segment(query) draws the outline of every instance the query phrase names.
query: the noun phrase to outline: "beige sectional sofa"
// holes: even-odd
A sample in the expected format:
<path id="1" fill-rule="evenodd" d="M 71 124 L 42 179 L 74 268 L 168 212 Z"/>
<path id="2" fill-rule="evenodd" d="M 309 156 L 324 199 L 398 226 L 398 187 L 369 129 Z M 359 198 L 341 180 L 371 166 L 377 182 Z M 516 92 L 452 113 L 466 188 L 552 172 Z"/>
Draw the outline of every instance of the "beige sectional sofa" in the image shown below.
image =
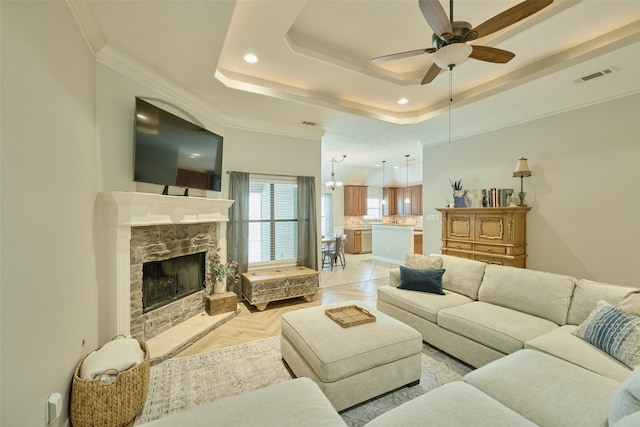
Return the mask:
<path id="1" fill-rule="evenodd" d="M 424 341 L 479 369 L 466 374 L 462 381 L 445 385 L 386 413 L 369 423 L 369 427 L 412 425 L 429 414 L 430 425 L 521 425 L 566 426 L 640 425 L 640 368 L 633 371 L 626 365 L 573 333 L 589 317 L 601 299 L 613 305 L 626 304 L 625 309 L 637 316 L 640 309 L 637 301 L 638 289 L 595 282 L 552 273 L 492 265 L 445 255 L 431 255 L 441 259 L 443 295 L 400 289 L 400 270 L 396 269 L 390 271 L 390 285 L 378 288 L 378 309 L 408 324 L 421 332 Z M 407 260 L 417 261 L 411 254 Z"/>
<path id="2" fill-rule="evenodd" d="M 421 333 L 424 341 L 475 367 L 479 367 L 523 348 L 530 348 L 545 352 L 621 382 L 631 371 L 627 366 L 573 334 L 576 328 L 594 309 L 599 299 L 617 305 L 625 295 L 637 289 L 573 278 L 569 276 L 519 268 L 499 266 L 446 255 L 431 255 L 441 259 L 445 272 L 442 278 L 443 295 L 397 289 L 400 279 L 399 269 L 390 270 L 390 286 L 379 287 L 377 305 L 379 310 L 413 327 Z"/>
<path id="3" fill-rule="evenodd" d="M 366 427 L 384 427 L 417 425 L 444 426 L 604 426 L 627 427 L 640 425 L 640 368 L 633 370 L 620 361 L 573 334 L 602 300 L 614 305 L 622 304 L 636 316 L 640 315 L 639 290 L 574 278 L 569 276 L 493 265 L 444 255 L 433 255 L 445 270 L 441 276 L 444 295 L 399 289 L 399 270 L 391 270 L 390 285 L 378 288 L 378 310 L 411 326 L 421 333 L 424 341 L 477 368 L 458 381 L 444 385 L 379 416 L 368 423 Z M 150 423 L 148 427 L 175 426 L 201 426 L 217 424 L 241 426 L 266 425 L 283 426 L 346 425 L 317 385 L 307 378 L 300 378 L 208 404 Z M 634 348 L 640 347 L 639 339 Z"/>

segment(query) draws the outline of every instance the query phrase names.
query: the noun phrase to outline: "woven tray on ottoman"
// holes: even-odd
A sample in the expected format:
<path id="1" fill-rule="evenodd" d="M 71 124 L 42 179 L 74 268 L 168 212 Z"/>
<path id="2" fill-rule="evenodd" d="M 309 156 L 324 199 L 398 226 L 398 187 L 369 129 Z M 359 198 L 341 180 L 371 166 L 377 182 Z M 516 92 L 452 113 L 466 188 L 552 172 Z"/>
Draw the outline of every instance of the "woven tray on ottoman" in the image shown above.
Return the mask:
<path id="1" fill-rule="evenodd" d="M 74 372 L 71 394 L 71 422 L 74 427 L 122 427 L 128 425 L 141 412 L 146 400 L 149 384 L 150 362 L 149 352 L 145 342 L 138 340 L 140 347 L 145 355 L 142 363 L 118 374 L 113 382 L 107 384 L 98 379 L 94 380 L 89 380 L 81 378 L 79 373 L 83 362 L 90 353 L 79 362 Z"/>

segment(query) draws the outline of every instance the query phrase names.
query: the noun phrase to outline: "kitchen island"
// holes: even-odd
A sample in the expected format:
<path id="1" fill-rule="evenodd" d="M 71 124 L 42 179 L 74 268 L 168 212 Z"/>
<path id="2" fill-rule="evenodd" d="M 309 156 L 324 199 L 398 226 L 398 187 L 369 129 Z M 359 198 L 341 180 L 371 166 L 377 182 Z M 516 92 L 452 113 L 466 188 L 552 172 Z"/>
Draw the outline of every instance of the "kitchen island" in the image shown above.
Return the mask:
<path id="1" fill-rule="evenodd" d="M 414 252 L 414 229 L 417 227 L 413 225 L 395 224 L 372 224 L 372 259 L 397 264 L 404 264 L 405 254 Z"/>

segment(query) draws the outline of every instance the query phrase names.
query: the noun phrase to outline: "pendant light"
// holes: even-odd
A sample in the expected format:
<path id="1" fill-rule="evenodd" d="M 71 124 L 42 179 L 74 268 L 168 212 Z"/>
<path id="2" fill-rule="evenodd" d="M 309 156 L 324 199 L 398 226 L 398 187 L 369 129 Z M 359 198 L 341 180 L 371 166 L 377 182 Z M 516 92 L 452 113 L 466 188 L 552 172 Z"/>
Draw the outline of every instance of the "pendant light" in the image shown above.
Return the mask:
<path id="1" fill-rule="evenodd" d="M 333 192 L 336 188 L 343 186 L 343 182 L 337 181 L 335 181 L 335 177 L 334 166 L 337 163 L 341 163 L 346 157 L 346 155 L 343 155 L 341 160 L 336 160 L 333 156 L 331 159 L 332 167 L 331 176 L 331 180 L 325 183 L 326 187 L 330 188 Z"/>
<path id="2" fill-rule="evenodd" d="M 383 205 L 387 204 L 384 198 L 384 192 L 385 174 L 385 166 L 386 160 L 382 161 L 382 185 L 383 197 L 381 203 Z"/>
<path id="3" fill-rule="evenodd" d="M 407 154 L 406 156 L 405 154 L 406 162 L 406 175 L 405 200 L 404 199 L 405 204 L 409 204 L 411 201 L 409 197 L 409 192 L 408 194 L 409 186 L 409 154 Z"/>

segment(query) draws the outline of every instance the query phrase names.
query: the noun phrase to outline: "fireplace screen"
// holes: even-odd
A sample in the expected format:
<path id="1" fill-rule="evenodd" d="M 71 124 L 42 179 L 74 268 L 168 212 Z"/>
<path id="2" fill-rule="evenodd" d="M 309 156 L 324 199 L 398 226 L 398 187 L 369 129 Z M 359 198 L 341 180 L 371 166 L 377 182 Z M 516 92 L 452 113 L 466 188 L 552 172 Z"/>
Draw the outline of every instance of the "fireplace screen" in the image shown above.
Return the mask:
<path id="1" fill-rule="evenodd" d="M 205 273 L 205 252 L 173 258 L 166 260 L 143 263 L 143 312 L 147 312 L 168 304 L 203 289 Z"/>

